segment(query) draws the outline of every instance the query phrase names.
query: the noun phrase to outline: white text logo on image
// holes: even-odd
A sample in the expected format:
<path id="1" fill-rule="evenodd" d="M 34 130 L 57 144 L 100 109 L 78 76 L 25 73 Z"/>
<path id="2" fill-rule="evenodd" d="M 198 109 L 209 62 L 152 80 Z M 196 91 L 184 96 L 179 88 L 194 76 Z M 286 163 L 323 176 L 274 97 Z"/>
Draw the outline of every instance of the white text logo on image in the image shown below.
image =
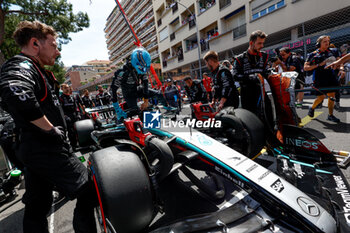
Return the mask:
<path id="1" fill-rule="evenodd" d="M 144 128 L 159 128 L 161 127 L 161 123 L 160 118 L 161 114 L 158 110 L 157 112 L 144 112 Z"/>
<path id="2" fill-rule="evenodd" d="M 176 121 L 171 121 L 170 119 L 162 118 L 161 120 L 161 114 L 158 110 L 157 112 L 144 112 L 144 117 L 143 121 L 144 125 L 144 128 L 160 128 L 161 126 L 164 128 L 190 128 L 188 127 L 195 128 L 221 128 L 221 121 L 213 119 L 209 119 L 205 121 L 201 121 L 196 119 L 188 119 Z"/>

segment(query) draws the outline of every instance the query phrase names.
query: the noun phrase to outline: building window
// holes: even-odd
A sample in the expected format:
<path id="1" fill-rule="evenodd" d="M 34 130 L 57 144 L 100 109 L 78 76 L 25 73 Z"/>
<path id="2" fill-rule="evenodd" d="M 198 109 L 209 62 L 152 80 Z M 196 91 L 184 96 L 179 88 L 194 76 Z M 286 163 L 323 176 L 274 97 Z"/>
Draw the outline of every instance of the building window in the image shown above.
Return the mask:
<path id="1" fill-rule="evenodd" d="M 220 9 L 221 9 L 231 4 L 231 0 L 219 0 L 219 5 Z"/>
<path id="2" fill-rule="evenodd" d="M 276 8 L 274 4 L 272 7 L 271 5 L 268 9 L 268 11 L 269 13 L 275 10 Z"/>
<path id="3" fill-rule="evenodd" d="M 252 14 L 252 20 L 258 19 L 258 18 L 263 16 L 276 10 L 284 6 L 285 6 L 285 0 L 255 0 L 251 2 Z"/>
<path id="4" fill-rule="evenodd" d="M 284 0 L 283 0 L 277 3 L 277 9 L 282 7 L 283 5 L 284 7 Z"/>
<path id="5" fill-rule="evenodd" d="M 159 34 L 159 38 L 160 42 L 164 40 L 168 37 L 168 28 L 166 27 L 160 31 Z"/>
<path id="6" fill-rule="evenodd" d="M 242 24 L 244 25 L 241 25 L 233 29 L 233 38 L 234 40 L 241 37 L 246 35 L 246 24 Z"/>
<path id="7" fill-rule="evenodd" d="M 170 41 L 174 40 L 175 38 L 175 32 L 171 34 L 170 37 Z"/>

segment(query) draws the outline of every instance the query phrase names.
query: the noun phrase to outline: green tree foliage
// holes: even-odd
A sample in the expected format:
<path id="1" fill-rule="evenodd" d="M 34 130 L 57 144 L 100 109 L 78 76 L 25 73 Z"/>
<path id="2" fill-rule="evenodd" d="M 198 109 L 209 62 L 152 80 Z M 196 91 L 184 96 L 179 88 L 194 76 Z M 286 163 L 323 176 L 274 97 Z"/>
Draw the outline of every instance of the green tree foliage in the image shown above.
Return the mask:
<path id="1" fill-rule="evenodd" d="M 64 0 L 23 0 L 19 1 L 11 0 L 0 0 L 0 66 L 4 61 L 1 59 L 7 59 L 13 56 L 19 52 L 19 50 L 12 38 L 12 34 L 18 23 L 23 20 L 38 20 L 54 27 L 58 34 L 59 49 L 63 44 L 67 44 L 71 39 L 69 33 L 82 31 L 84 28 L 89 27 L 89 18 L 87 13 L 79 12 L 76 14 L 73 13 L 72 4 Z M 58 62 L 53 69 L 56 76 L 59 77 L 63 71 L 63 62 Z"/>
<path id="2" fill-rule="evenodd" d="M 65 78 L 65 72 L 66 74 L 64 67 L 64 65 L 62 61 L 58 61 L 53 65 L 55 66 L 47 67 L 46 68 L 54 73 L 55 77 L 58 81 L 58 82 L 62 84 L 64 82 Z"/>

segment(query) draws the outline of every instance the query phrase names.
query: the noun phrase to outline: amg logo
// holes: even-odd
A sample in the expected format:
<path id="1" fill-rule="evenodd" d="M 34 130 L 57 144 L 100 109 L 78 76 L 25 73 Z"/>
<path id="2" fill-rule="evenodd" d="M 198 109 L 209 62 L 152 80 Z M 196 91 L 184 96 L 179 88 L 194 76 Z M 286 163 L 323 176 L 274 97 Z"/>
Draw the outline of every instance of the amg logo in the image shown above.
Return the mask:
<path id="1" fill-rule="evenodd" d="M 307 149 L 318 150 L 319 148 L 319 142 L 315 141 L 310 141 L 298 139 L 292 138 L 286 138 L 286 144 L 295 146 L 300 147 Z"/>
<path id="2" fill-rule="evenodd" d="M 279 193 L 283 191 L 284 187 L 280 179 L 278 179 L 271 185 L 271 189 L 272 187 L 275 191 L 279 192 Z"/>

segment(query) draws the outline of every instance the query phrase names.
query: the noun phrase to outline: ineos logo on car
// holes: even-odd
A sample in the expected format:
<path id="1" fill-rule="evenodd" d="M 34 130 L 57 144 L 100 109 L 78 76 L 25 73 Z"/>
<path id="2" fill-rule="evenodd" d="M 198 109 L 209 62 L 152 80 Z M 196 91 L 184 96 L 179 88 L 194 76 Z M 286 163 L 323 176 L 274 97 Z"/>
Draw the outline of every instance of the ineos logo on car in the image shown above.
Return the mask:
<path id="1" fill-rule="evenodd" d="M 311 216 L 315 216 L 313 217 L 319 216 L 320 212 L 319 207 L 318 209 L 317 204 L 308 198 L 304 197 L 299 197 L 298 196 L 297 201 L 298 204 L 305 213 Z"/>

